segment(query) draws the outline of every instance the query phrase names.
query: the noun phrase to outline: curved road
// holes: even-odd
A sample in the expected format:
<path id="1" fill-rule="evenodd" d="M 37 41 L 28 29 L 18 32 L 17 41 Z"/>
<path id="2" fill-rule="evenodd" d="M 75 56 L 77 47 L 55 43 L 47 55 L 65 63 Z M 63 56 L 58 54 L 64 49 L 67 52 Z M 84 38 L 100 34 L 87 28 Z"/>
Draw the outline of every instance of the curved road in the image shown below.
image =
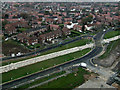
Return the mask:
<path id="1" fill-rule="evenodd" d="M 56 71 L 60 70 L 62 68 L 68 67 L 81 62 L 87 62 L 85 63 L 90 64 L 89 61 L 89 60 L 97 55 L 103 50 L 102 46 L 100 42 L 102 38 L 102 36 L 103 36 L 105 32 L 102 31 L 98 33 L 94 38 L 95 43 L 96 45 L 94 49 L 89 53 L 83 57 L 82 57 L 78 59 L 76 59 L 72 61 L 67 62 L 63 64 L 50 68 L 43 71 L 41 71 L 37 73 L 24 77 L 10 82 L 5 83 L 2 85 L 2 89 L 9 89 L 7 88 L 11 89 L 10 88 L 20 84 L 28 81 L 33 80 L 38 77 L 43 76 L 47 74 L 49 74 Z"/>

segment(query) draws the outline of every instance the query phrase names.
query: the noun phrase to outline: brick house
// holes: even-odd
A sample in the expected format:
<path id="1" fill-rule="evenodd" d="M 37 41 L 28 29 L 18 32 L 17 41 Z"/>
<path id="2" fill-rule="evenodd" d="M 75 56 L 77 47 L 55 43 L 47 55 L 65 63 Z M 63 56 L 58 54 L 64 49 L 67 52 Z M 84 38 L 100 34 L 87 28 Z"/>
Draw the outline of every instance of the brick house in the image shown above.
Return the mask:
<path id="1" fill-rule="evenodd" d="M 27 38 L 27 45 L 34 45 L 38 43 L 38 38 L 34 36 L 31 37 L 30 36 L 28 40 Z"/>
<path id="2" fill-rule="evenodd" d="M 50 24 L 50 30 L 58 30 L 60 28 L 59 25 Z"/>
<path id="3" fill-rule="evenodd" d="M 78 25 L 74 25 L 73 28 L 73 30 L 80 31 L 82 31 L 82 26 Z"/>
<path id="4" fill-rule="evenodd" d="M 26 32 L 28 36 L 32 35 L 36 33 L 41 33 L 47 31 L 47 28 L 43 26 L 42 26 L 38 28 L 27 29 L 29 30 L 25 31 Z"/>
<path id="5" fill-rule="evenodd" d="M 26 43 L 29 39 L 29 38 L 26 33 L 19 33 L 21 34 L 17 34 L 16 38 L 18 42 L 19 41 L 23 43 Z"/>
<path id="6" fill-rule="evenodd" d="M 17 32 L 16 28 L 15 27 L 10 25 L 11 26 L 7 27 L 9 25 L 7 25 L 4 33 L 8 35 L 11 35 Z"/>
<path id="7" fill-rule="evenodd" d="M 46 24 L 53 24 L 54 20 L 50 18 L 46 18 L 45 21 Z"/>
<path id="8" fill-rule="evenodd" d="M 62 36 L 62 34 L 61 30 L 55 30 L 57 31 L 53 31 L 45 34 L 40 35 L 39 40 L 40 43 L 44 43 L 46 41 L 52 41 L 52 40 L 61 36 Z"/>
<path id="9" fill-rule="evenodd" d="M 28 26 L 27 22 L 20 21 L 20 22 L 13 23 L 11 24 L 15 27 L 25 27 L 23 28 L 27 27 L 28 27 Z"/>
<path id="10" fill-rule="evenodd" d="M 13 33 L 17 33 L 17 27 L 20 27 L 18 28 L 22 27 L 26 28 L 24 27 L 28 27 L 28 26 L 27 22 L 20 21 L 18 22 L 12 23 L 10 24 L 6 24 L 5 27 L 5 34 L 12 35 Z"/>
<path id="11" fill-rule="evenodd" d="M 71 18 L 64 18 L 64 21 L 67 22 L 72 22 L 73 19 Z"/>
<path id="12" fill-rule="evenodd" d="M 92 28 L 93 30 L 94 26 L 93 24 L 88 24 L 90 25 L 85 25 L 85 30 L 89 31 L 93 31 Z"/>
<path id="13" fill-rule="evenodd" d="M 67 27 L 67 25 L 71 25 L 71 23 L 69 22 L 64 22 L 64 27 Z"/>
<path id="14" fill-rule="evenodd" d="M 38 20 L 35 20 L 31 22 L 32 26 L 32 28 L 35 28 L 40 27 L 42 22 Z"/>
<path id="15" fill-rule="evenodd" d="M 71 32 L 68 28 L 64 27 L 63 28 L 62 30 L 63 32 L 66 36 L 71 34 Z"/>

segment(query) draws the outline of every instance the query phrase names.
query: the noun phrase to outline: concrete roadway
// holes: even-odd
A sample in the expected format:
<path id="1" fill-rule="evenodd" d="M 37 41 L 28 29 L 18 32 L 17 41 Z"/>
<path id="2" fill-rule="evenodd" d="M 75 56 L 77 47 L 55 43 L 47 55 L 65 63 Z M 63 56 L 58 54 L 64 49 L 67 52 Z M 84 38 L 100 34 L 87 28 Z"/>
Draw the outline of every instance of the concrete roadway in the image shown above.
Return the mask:
<path id="1" fill-rule="evenodd" d="M 43 76 L 47 74 L 49 74 L 56 71 L 60 70 L 66 67 L 73 66 L 71 65 L 77 64 L 83 62 L 87 62 L 92 58 L 99 54 L 102 50 L 103 49 L 101 45 L 98 44 L 100 43 L 98 43 L 104 33 L 103 31 L 99 33 L 94 37 L 94 39 L 96 43 L 96 47 L 89 53 L 83 57 L 80 58 L 72 61 L 67 62 L 63 64 L 50 68 L 40 72 L 27 76 L 13 81 L 5 83 L 2 85 L 2 89 L 8 89 L 9 87 L 9 89 L 14 86 L 18 85 L 25 82 L 30 82 L 28 81 L 33 80 L 38 77 Z M 89 65 L 93 66 L 93 65 L 89 63 Z"/>

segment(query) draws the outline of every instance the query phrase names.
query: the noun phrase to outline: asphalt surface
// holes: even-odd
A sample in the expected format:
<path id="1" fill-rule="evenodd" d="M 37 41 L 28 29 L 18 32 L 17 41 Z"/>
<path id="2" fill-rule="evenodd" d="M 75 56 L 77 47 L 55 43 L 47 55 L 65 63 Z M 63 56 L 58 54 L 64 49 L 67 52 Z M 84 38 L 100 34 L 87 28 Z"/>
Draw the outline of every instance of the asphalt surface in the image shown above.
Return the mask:
<path id="1" fill-rule="evenodd" d="M 29 76 L 24 77 L 10 82 L 5 83 L 2 85 L 2 89 L 6 90 L 4 89 L 10 89 L 10 88 L 20 84 L 28 81 L 33 80 L 38 77 L 43 76 L 47 74 L 49 74 L 56 71 L 61 70 L 61 68 L 63 68 L 71 66 L 75 64 L 77 64 L 83 62 L 88 62 L 86 63 L 90 64 L 89 61 L 90 59 L 99 54 L 102 50 L 103 49 L 101 45 L 100 46 L 100 42 L 102 35 L 106 32 L 101 31 L 103 32 L 99 32 L 94 38 L 96 45 L 94 49 L 89 53 L 83 57 L 80 58 L 73 61 L 70 61 L 66 63 L 59 65 L 55 67 L 50 68 L 40 72 L 33 74 Z M 91 65 L 92 67 L 92 64 Z"/>

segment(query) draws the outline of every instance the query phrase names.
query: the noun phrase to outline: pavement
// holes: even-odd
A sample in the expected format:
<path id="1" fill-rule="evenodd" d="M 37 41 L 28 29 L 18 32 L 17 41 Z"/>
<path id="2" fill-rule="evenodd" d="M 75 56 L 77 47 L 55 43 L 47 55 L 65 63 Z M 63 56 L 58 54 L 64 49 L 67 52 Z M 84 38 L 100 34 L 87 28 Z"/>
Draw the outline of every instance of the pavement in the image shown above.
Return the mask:
<path id="1" fill-rule="evenodd" d="M 77 88 L 98 88 L 96 89 L 101 88 L 115 88 L 113 86 L 110 86 L 106 84 L 103 80 L 104 79 L 102 79 L 98 77 L 97 78 L 93 78 L 87 81 L 83 84 L 75 89 L 72 90 L 77 90 Z M 115 89 L 115 90 L 116 90 L 117 89 Z"/>
<path id="2" fill-rule="evenodd" d="M 111 76 L 115 74 L 115 73 L 110 70 L 111 69 L 104 68 L 100 66 L 94 67 L 87 65 L 87 69 L 88 69 L 92 72 L 99 74 L 102 79 L 106 82 L 107 82 L 107 81 Z"/>

